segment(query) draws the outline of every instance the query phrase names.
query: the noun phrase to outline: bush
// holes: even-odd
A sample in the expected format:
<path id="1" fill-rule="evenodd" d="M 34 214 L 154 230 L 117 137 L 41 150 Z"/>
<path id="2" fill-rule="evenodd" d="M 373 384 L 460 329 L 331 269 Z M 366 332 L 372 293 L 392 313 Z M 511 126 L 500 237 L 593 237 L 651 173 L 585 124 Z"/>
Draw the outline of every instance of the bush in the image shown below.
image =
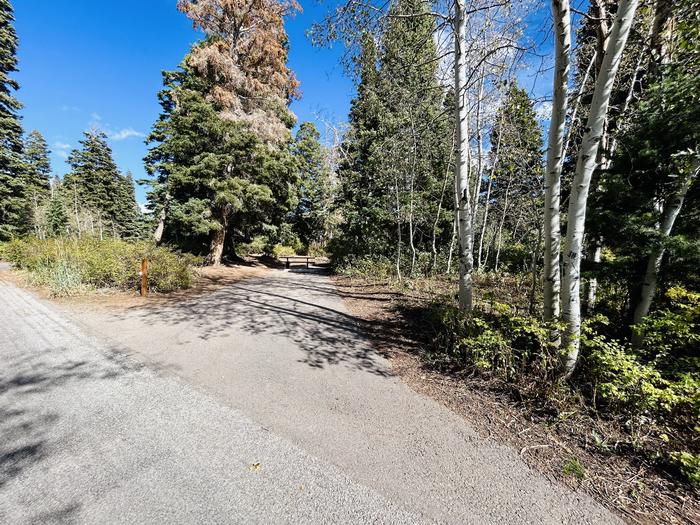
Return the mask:
<path id="1" fill-rule="evenodd" d="M 192 279 L 192 265 L 197 261 L 196 257 L 179 254 L 147 242 L 129 242 L 117 239 L 96 240 L 90 237 L 77 240 L 50 239 L 46 240 L 31 239 L 10 241 L 4 250 L 5 255 L 16 268 L 29 271 L 32 282 L 48 286 L 53 295 L 71 295 L 86 287 L 102 288 L 111 287 L 123 289 L 137 289 L 139 282 L 138 273 L 142 258 L 147 257 L 149 261 L 149 285 L 152 291 L 165 292 L 190 287 Z"/>
<path id="2" fill-rule="evenodd" d="M 256 236 L 248 243 L 241 243 L 237 245 L 236 253 L 240 256 L 259 255 L 268 253 L 267 246 L 268 248 L 268 241 L 267 237 L 263 236 Z"/>
<path id="3" fill-rule="evenodd" d="M 430 305 L 425 323 L 430 330 L 429 360 L 435 365 L 455 371 L 465 370 L 491 376 L 514 383 L 524 379 L 539 385 L 551 383 L 555 375 L 558 361 L 556 350 L 549 340 L 550 327 L 534 318 L 512 315 L 509 305 L 495 303 L 493 312 L 475 310 L 468 314 L 461 312 L 448 297 Z"/>
<path id="4" fill-rule="evenodd" d="M 341 264 L 335 268 L 338 273 L 352 277 L 358 277 L 383 280 L 395 277 L 396 273 L 395 262 L 384 256 L 374 257 L 369 256 L 357 257 L 349 256 L 343 260 Z"/>
<path id="5" fill-rule="evenodd" d="M 685 328 L 681 328 L 674 336 L 669 330 L 669 318 L 674 325 L 678 320 L 678 314 L 667 310 L 649 318 L 643 325 L 646 337 L 644 348 L 638 349 L 623 341 L 608 338 L 591 330 L 592 321 L 605 326 L 607 320 L 599 316 L 584 326 L 582 341 L 582 361 L 577 374 L 589 392 L 595 406 L 610 415 L 621 415 L 634 425 L 652 427 L 652 432 L 664 444 L 653 453 L 676 466 L 689 482 L 700 485 L 700 454 L 697 447 L 700 442 L 700 365 L 698 357 L 670 358 L 676 352 L 681 355 L 689 349 L 683 346 L 693 337 L 684 337 Z M 659 342 L 659 353 L 652 357 L 651 341 Z M 676 339 L 674 348 L 668 347 L 663 334 L 672 342 Z"/>
<path id="6" fill-rule="evenodd" d="M 293 256 L 297 254 L 297 252 L 294 247 L 277 244 L 273 247 L 272 252 L 273 256 L 276 258 L 288 256 Z"/>

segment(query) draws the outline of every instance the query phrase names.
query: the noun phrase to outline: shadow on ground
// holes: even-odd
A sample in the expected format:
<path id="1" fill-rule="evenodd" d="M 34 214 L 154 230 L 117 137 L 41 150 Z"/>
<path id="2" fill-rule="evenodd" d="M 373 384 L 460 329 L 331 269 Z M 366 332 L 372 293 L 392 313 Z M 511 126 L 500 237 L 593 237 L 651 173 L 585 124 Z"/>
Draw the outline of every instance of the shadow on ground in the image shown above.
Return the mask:
<path id="1" fill-rule="evenodd" d="M 335 365 L 345 365 L 383 376 L 391 375 L 386 363 L 378 357 L 383 356 L 382 343 L 396 343 L 401 325 L 394 320 L 368 322 L 347 313 L 338 297 L 361 298 L 374 301 L 391 301 L 391 294 L 369 290 L 361 295 L 347 287 L 334 285 L 332 281 L 322 276 L 328 272 L 323 268 L 294 268 L 287 272 L 269 272 L 263 277 L 236 282 L 212 292 L 177 303 L 139 305 L 128 309 L 122 314 L 116 314 L 123 319 L 136 317 L 145 326 L 156 324 L 185 328 L 191 336 L 207 341 L 220 337 L 226 337 L 239 332 L 264 337 L 266 344 L 276 344 L 274 338 L 290 340 L 306 354 L 302 361 L 311 367 L 320 368 Z"/>
<path id="2" fill-rule="evenodd" d="M 112 380 L 135 369 L 139 366 L 127 361 L 116 349 L 112 349 L 105 353 L 108 361 L 99 363 L 85 360 L 62 360 L 61 355 L 69 349 L 59 346 L 53 347 L 47 346 L 41 351 L 35 351 L 6 356 L 0 374 L 0 402 L 2 406 L 11 408 L 0 408 L 0 489 L 29 468 L 39 463 L 52 453 L 51 427 L 60 419 L 60 414 L 43 408 L 38 395 L 45 395 L 68 384 L 83 381 Z M 75 512 L 75 507 L 65 509 L 66 516 Z"/>

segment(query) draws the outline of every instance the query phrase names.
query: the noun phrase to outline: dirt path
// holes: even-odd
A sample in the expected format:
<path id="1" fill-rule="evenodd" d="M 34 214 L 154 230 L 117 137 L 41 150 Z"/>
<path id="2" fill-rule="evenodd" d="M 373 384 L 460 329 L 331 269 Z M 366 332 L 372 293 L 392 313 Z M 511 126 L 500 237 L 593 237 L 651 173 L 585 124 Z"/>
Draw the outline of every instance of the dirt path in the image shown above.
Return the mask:
<path id="1" fill-rule="evenodd" d="M 349 315 L 329 278 L 315 273 L 272 271 L 180 303 L 133 306 L 119 311 L 73 306 L 69 313 L 84 329 L 101 339 L 112 341 L 162 374 L 176 376 L 222 404 L 243 413 L 258 424 L 347 475 L 354 482 L 368 488 L 412 515 L 420 515 L 431 521 L 458 523 L 612 523 L 617 519 L 586 496 L 573 492 L 529 470 L 513 449 L 482 439 L 464 420 L 433 401 L 416 393 L 391 374 L 390 364 L 368 344 L 358 320 Z"/>

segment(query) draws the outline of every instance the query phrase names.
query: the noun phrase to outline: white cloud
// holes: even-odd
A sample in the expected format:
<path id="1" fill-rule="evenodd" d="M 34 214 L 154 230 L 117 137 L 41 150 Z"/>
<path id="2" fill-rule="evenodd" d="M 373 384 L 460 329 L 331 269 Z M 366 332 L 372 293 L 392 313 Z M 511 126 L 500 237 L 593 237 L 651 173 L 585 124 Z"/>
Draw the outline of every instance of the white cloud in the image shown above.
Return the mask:
<path id="1" fill-rule="evenodd" d="M 147 203 L 140 203 L 139 201 L 138 205 L 139 207 L 141 212 L 145 214 L 150 214 L 153 212 L 147 208 Z"/>
<path id="2" fill-rule="evenodd" d="M 59 107 L 59 110 L 63 112 L 79 112 L 80 108 L 76 106 L 64 105 L 63 105 Z"/>
<path id="3" fill-rule="evenodd" d="M 113 131 L 107 131 L 107 135 L 113 140 L 118 141 L 124 140 L 133 137 L 142 137 L 146 136 L 142 133 L 137 131 L 132 128 L 125 128 L 120 131 L 115 132 Z"/>
<path id="4" fill-rule="evenodd" d="M 102 119 L 101 115 L 95 112 L 94 112 L 90 115 L 93 120 L 97 121 L 101 121 Z"/>
<path id="5" fill-rule="evenodd" d="M 61 158 L 66 159 L 68 158 L 68 152 L 71 148 L 71 145 L 67 143 L 59 141 L 55 141 L 53 145 L 53 150 L 56 155 Z"/>
<path id="6" fill-rule="evenodd" d="M 548 101 L 543 102 L 539 103 L 535 110 L 536 112 L 537 119 L 541 121 L 549 121 L 551 118 L 552 106 L 552 102 Z"/>

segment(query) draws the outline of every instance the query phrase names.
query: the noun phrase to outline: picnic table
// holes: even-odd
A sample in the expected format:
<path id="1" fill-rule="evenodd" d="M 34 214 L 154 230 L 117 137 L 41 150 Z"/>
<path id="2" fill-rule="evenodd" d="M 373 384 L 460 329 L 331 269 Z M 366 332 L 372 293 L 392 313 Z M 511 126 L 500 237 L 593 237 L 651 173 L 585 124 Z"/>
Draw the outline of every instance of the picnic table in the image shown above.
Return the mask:
<path id="1" fill-rule="evenodd" d="M 285 267 L 289 270 L 291 263 L 298 262 L 302 263 L 305 262 L 308 269 L 311 264 L 315 264 L 315 256 L 300 256 L 297 255 L 293 256 L 280 256 L 279 258 L 280 260 L 285 259 Z"/>

